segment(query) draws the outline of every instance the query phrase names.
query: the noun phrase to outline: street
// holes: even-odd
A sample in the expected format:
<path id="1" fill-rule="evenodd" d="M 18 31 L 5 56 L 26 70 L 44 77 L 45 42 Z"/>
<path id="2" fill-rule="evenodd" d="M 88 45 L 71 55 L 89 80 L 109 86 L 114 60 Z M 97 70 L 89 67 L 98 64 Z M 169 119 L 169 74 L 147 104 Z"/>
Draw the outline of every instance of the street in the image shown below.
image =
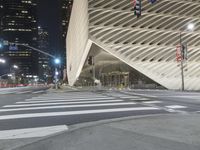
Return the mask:
<path id="1" fill-rule="evenodd" d="M 0 132 L 6 130 L 38 128 L 56 126 L 64 125 L 68 126 L 81 123 L 124 117 L 162 114 L 175 113 L 185 114 L 190 113 L 200 113 L 200 94 L 196 93 L 167 91 L 162 90 L 158 91 L 136 90 L 127 90 L 117 91 L 113 90 L 109 91 L 80 91 L 78 90 L 57 92 L 47 91 L 43 88 L 29 90 L 29 89 L 10 94 L 0 94 L 0 102 L 1 106 L 0 111 Z M 28 90 L 28 93 L 24 92 Z"/>

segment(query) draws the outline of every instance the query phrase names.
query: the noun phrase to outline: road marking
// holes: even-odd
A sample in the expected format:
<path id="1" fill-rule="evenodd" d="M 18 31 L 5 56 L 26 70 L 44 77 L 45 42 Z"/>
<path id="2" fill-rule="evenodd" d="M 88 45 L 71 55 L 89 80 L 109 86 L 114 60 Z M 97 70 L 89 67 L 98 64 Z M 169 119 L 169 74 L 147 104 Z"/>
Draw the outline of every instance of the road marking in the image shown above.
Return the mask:
<path id="1" fill-rule="evenodd" d="M 154 98 L 158 96 L 149 95 L 145 94 L 141 94 L 133 92 L 129 93 L 131 92 L 126 92 L 122 91 L 123 93 L 130 94 L 138 95 L 139 96 L 152 97 Z"/>
<path id="2" fill-rule="evenodd" d="M 1 95 L 8 94 L 12 94 L 16 92 L 2 92 L 4 93 L 0 93 Z"/>
<path id="3" fill-rule="evenodd" d="M 23 108 L 7 109 L 0 109 L 0 112 L 6 112 L 17 111 L 32 110 L 50 109 L 65 108 L 71 108 L 90 107 L 106 106 L 117 106 L 130 105 L 134 105 L 137 103 L 131 102 L 128 102 L 124 103 L 111 103 L 97 104 L 93 104 L 77 105 L 68 105 L 56 106 L 52 106 L 36 107 Z"/>
<path id="4" fill-rule="evenodd" d="M 168 105 L 170 106 L 165 106 L 165 107 L 173 109 L 176 109 L 187 108 L 186 106 L 176 105 Z"/>
<path id="5" fill-rule="evenodd" d="M 150 99 L 146 98 L 140 98 L 138 99 L 132 99 L 130 100 L 137 101 L 145 101 Z"/>
<path id="6" fill-rule="evenodd" d="M 74 111 L 58 112 L 42 113 L 36 113 L 22 114 L 8 115 L 0 116 L 0 120 L 19 119 L 28 118 L 47 117 L 64 116 L 77 115 L 90 114 L 101 113 L 105 113 L 120 112 L 137 111 L 154 110 L 160 110 L 159 108 L 151 107 L 137 107 L 135 108 L 121 108 L 109 109 L 105 109 L 89 110 Z"/>
<path id="7" fill-rule="evenodd" d="M 18 129 L 10 130 L 6 130 L 0 131 L 0 138 L 1 140 L 10 139 L 15 139 L 26 138 L 30 138 L 43 137 L 57 133 L 65 131 L 69 130 L 67 129 L 69 128 L 65 125 L 61 125 L 57 126 L 42 127 L 34 128 Z"/>
<path id="8" fill-rule="evenodd" d="M 38 106 L 53 105 L 57 105 L 72 104 L 83 104 L 98 103 L 103 103 L 116 102 L 120 102 L 124 100 L 101 100 L 99 101 L 88 101 L 74 102 L 62 102 L 58 103 L 60 102 L 54 103 L 41 103 L 37 104 L 39 103 L 35 104 L 29 104 L 15 105 L 6 105 L 2 107 L 6 108 L 19 107 L 25 107 Z"/>
<path id="9" fill-rule="evenodd" d="M 151 104 L 162 103 L 162 101 L 146 101 L 142 103 L 148 104 Z"/>
<path id="10" fill-rule="evenodd" d="M 25 91 L 21 92 L 16 92 L 16 94 L 23 94 L 33 92 L 31 91 Z"/>
<path id="11" fill-rule="evenodd" d="M 64 101 L 70 100 L 68 101 L 75 100 L 84 100 L 82 101 L 87 100 L 96 100 L 111 99 L 115 99 L 113 97 L 101 98 L 79 98 L 81 99 L 77 98 L 74 98 L 72 97 L 68 99 L 69 98 L 61 98 L 57 97 L 59 98 L 55 98 L 47 99 L 48 98 L 44 99 L 36 98 L 27 99 L 24 101 L 37 101 L 35 102 L 40 101 L 44 101 L 59 100 L 66 100 Z"/>
<path id="12" fill-rule="evenodd" d="M 91 101 L 106 100 L 115 100 L 112 98 L 108 99 L 110 98 L 106 99 L 80 99 L 82 100 L 78 99 L 66 100 L 56 100 L 58 99 L 52 100 L 39 100 L 35 101 L 37 100 L 31 101 L 17 102 L 15 103 L 19 104 L 34 103 L 40 103 L 55 102 L 71 102 L 75 101 L 73 102 L 82 101 Z"/>
<path id="13" fill-rule="evenodd" d="M 138 99 L 142 97 L 129 96 L 122 96 L 119 98 L 125 98 L 134 99 Z"/>
<path id="14" fill-rule="evenodd" d="M 42 91 L 37 91 L 31 93 L 35 94 L 42 93 L 45 91 L 43 89 Z"/>

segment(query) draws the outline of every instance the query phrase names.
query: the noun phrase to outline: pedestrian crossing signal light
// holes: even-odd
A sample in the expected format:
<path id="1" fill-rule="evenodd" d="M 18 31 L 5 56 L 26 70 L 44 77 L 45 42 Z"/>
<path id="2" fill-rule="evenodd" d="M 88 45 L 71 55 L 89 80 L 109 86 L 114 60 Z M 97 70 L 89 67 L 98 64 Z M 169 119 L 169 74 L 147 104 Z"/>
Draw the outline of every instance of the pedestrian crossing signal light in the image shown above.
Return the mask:
<path id="1" fill-rule="evenodd" d="M 135 5 L 134 12 L 137 17 L 137 18 L 141 16 L 141 0 L 135 0 Z"/>

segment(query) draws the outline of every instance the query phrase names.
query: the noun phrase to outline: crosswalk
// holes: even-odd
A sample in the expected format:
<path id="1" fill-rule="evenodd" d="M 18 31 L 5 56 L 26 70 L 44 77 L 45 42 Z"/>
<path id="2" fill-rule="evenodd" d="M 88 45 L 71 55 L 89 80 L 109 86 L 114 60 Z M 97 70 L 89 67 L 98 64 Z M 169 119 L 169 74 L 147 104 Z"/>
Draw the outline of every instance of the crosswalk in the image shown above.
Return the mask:
<path id="1" fill-rule="evenodd" d="M 86 92 L 74 91 L 76 92 L 56 93 L 50 93 L 42 94 L 36 97 L 28 98 L 22 101 L 19 101 L 15 103 L 3 106 L 0 109 L 0 124 L 3 126 L 0 126 L 0 133 L 6 134 L 8 132 L 10 136 L 6 139 L 13 138 L 25 137 L 38 136 L 29 132 L 35 131 L 39 131 L 44 128 L 50 129 L 48 134 L 46 131 L 44 134 L 41 133 L 40 135 L 47 135 L 52 134 L 52 130 L 55 129 L 55 131 L 66 130 L 67 126 L 72 124 L 85 122 L 96 121 L 104 119 L 107 119 L 123 117 L 141 115 L 150 114 L 165 113 L 169 113 L 166 109 L 174 109 L 178 108 L 181 109 L 185 108 L 184 106 L 174 105 L 167 105 L 165 109 L 162 107 L 155 106 L 164 102 L 157 100 L 151 100 L 147 98 L 142 97 L 138 95 L 129 95 L 117 93 L 112 93 L 106 94 L 90 92 Z M 17 133 L 18 137 L 14 136 L 9 132 Z M 26 131 L 27 135 L 20 135 L 25 134 Z"/>
<path id="2" fill-rule="evenodd" d="M 4 127 L 0 125 L 0 133 L 6 134 L 8 131 L 9 135 L 13 130 L 13 134 L 18 132 L 18 137 L 12 135 L 8 137 L 6 136 L 9 140 L 9 138 L 27 137 L 20 134 L 20 133 L 24 134 L 24 131 L 28 132 L 28 136 L 31 136 L 30 132 L 44 128 L 59 127 L 65 125 L 72 124 L 80 120 L 81 121 L 77 123 L 92 121 L 96 120 L 116 118 L 136 114 L 140 112 L 148 112 L 146 113 L 161 111 L 161 109 L 155 107 L 138 104 L 132 100 L 128 102 L 122 98 L 128 98 L 138 100 L 143 98 L 135 96 L 120 97 L 103 95 L 91 92 L 71 92 L 69 93 L 52 93 L 42 94 L 39 96 L 26 99 L 22 101 L 19 101 L 13 104 L 6 105 L 0 108 L 0 124 L 5 124 Z M 27 125 L 27 119 L 30 122 Z M 18 124 L 18 127 L 15 126 L 15 123 Z M 43 135 L 47 135 L 46 131 Z M 37 136 L 34 133 L 33 137 Z M 8 124 L 10 126 L 5 126 Z M 49 131 L 52 133 L 52 130 Z"/>

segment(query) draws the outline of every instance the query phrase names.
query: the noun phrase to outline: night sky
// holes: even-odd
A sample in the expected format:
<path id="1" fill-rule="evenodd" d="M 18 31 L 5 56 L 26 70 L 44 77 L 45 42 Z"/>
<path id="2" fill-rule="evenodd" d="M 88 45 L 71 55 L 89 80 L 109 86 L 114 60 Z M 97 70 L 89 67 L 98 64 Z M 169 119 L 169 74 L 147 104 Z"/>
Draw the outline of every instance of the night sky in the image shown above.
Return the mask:
<path id="1" fill-rule="evenodd" d="M 61 34 L 62 29 L 61 22 L 61 4 L 60 0 L 38 0 L 37 15 L 38 13 L 38 25 L 46 29 L 49 33 L 49 37 L 50 41 L 49 41 L 51 53 L 59 53 L 59 52 L 62 48 L 62 44 L 61 40 L 62 32 Z"/>

